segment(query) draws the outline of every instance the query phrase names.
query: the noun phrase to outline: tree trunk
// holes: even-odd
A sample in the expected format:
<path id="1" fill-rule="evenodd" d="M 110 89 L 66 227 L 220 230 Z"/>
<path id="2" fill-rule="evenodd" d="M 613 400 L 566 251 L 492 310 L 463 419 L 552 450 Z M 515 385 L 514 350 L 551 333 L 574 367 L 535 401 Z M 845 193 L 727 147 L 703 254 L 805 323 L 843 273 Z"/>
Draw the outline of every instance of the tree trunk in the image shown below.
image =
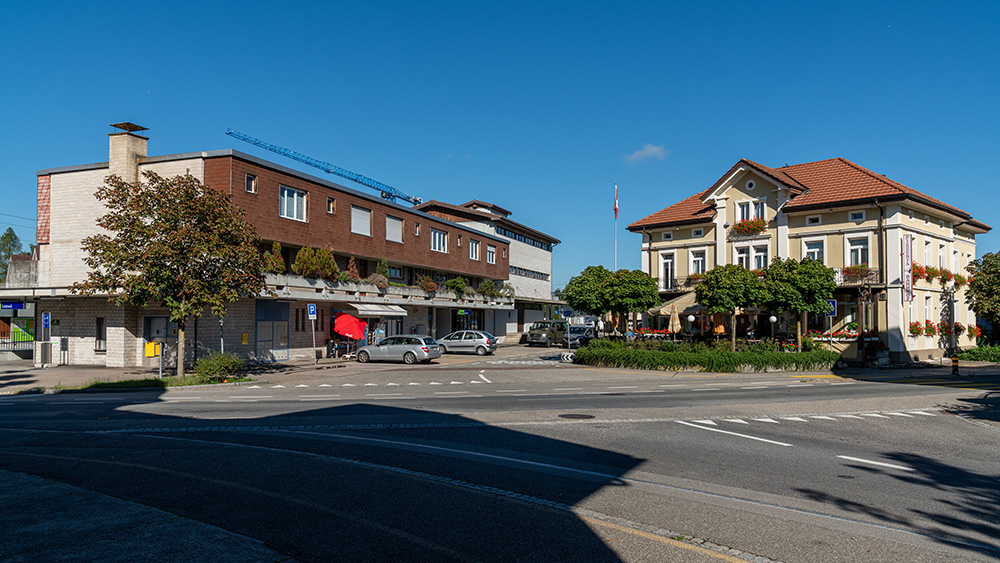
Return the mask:
<path id="1" fill-rule="evenodd" d="M 735 352 L 736 350 L 736 332 L 735 334 L 736 326 L 736 312 L 735 309 L 732 315 L 731 314 L 730 325 L 731 341 L 732 347 L 732 351 Z"/>
<path id="2" fill-rule="evenodd" d="M 179 324 L 178 329 L 177 357 L 176 364 L 176 373 L 179 378 L 183 378 L 185 375 L 185 367 L 184 363 L 185 353 L 185 332 L 182 324 Z"/>
<path id="3" fill-rule="evenodd" d="M 802 324 L 802 313 L 796 314 L 796 334 L 797 352 L 802 353 L 802 332 L 801 328 Z"/>

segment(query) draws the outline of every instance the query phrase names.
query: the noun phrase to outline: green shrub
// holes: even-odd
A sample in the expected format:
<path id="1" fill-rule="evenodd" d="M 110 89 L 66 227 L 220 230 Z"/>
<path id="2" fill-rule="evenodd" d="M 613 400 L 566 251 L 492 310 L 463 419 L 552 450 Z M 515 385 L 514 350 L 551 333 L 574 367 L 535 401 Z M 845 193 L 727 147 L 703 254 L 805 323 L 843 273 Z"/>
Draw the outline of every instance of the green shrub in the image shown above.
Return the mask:
<path id="1" fill-rule="evenodd" d="M 339 277 L 339 268 L 331 250 L 327 249 L 319 249 L 314 254 L 314 263 L 317 275 L 322 278 L 336 281 Z"/>
<path id="2" fill-rule="evenodd" d="M 701 371 L 717 372 L 764 371 L 769 370 L 796 371 L 828 368 L 841 358 L 838 353 L 821 350 L 799 353 L 779 352 L 762 344 L 742 343 L 747 349 L 736 352 L 714 349 L 703 343 L 652 342 L 636 342 L 630 343 L 601 340 L 592 341 L 589 346 L 580 349 L 575 356 L 575 363 L 620 368 L 663 370 L 701 369 Z"/>
<path id="3" fill-rule="evenodd" d="M 462 277 L 461 276 L 454 278 L 450 279 L 445 282 L 445 286 L 450 290 L 455 293 L 456 297 L 460 297 L 463 296 L 467 285 L 467 281 Z"/>
<path id="4" fill-rule="evenodd" d="M 314 277 L 317 273 L 317 263 L 315 252 L 311 247 L 306 246 L 299 249 L 296 255 L 293 263 L 291 267 L 295 273 L 305 277 Z"/>
<path id="5" fill-rule="evenodd" d="M 964 351 L 957 354 L 957 357 L 962 360 L 991 362 L 1000 363 L 1000 346 L 983 346 Z"/>
<path id="6" fill-rule="evenodd" d="M 237 377 L 244 368 L 244 361 L 230 353 L 213 352 L 208 355 L 197 360 L 194 366 L 195 373 L 204 380 L 212 382 L 220 382 L 224 380 Z"/>

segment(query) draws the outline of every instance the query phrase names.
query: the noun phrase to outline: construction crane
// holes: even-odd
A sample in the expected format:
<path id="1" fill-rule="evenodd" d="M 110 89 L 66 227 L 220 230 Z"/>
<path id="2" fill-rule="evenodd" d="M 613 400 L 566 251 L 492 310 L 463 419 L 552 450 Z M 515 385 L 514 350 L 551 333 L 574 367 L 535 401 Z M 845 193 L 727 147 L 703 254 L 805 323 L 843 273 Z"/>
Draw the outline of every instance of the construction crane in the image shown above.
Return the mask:
<path id="1" fill-rule="evenodd" d="M 414 205 L 420 204 L 422 199 L 407 194 L 393 187 L 367 177 L 310 157 L 289 149 L 274 145 L 231 129 L 227 129 L 226 134 L 246 142 L 314 167 L 379 191 L 382 198 L 395 202 L 396 198 L 402 199 Z"/>

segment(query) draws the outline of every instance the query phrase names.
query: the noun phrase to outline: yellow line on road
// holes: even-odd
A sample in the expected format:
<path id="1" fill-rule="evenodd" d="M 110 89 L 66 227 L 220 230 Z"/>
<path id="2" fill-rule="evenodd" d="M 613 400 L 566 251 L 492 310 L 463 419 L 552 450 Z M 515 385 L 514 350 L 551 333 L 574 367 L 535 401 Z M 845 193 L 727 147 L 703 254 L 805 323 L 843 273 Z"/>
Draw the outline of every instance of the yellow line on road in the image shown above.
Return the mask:
<path id="1" fill-rule="evenodd" d="M 654 534 L 585 516 L 578 515 L 582 520 L 595 525 L 600 526 L 674 546 L 693 551 L 728 562 L 737 563 L 746 563 L 746 560 L 738 558 L 702 547 Z"/>

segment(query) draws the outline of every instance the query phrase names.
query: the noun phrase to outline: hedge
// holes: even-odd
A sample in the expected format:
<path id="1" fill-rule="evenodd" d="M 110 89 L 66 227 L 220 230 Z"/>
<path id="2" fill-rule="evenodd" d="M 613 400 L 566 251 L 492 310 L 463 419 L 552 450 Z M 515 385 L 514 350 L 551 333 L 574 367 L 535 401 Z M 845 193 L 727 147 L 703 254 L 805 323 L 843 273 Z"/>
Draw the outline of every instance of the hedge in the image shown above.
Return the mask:
<path id="1" fill-rule="evenodd" d="M 793 371 L 829 369 L 841 358 L 838 353 L 825 350 L 816 350 L 799 353 L 780 352 L 771 350 L 754 349 L 734 352 L 714 349 L 707 346 L 671 346 L 672 350 L 642 349 L 630 347 L 626 344 L 604 341 L 595 341 L 575 352 L 575 363 L 607 367 L 654 370 L 672 370 L 697 369 L 710 372 L 737 372 L 777 370 L 782 371 Z"/>
<path id="2" fill-rule="evenodd" d="M 955 355 L 961 360 L 982 361 L 1000 363 L 1000 346 L 980 346 L 982 347 L 975 348 L 961 352 Z"/>

